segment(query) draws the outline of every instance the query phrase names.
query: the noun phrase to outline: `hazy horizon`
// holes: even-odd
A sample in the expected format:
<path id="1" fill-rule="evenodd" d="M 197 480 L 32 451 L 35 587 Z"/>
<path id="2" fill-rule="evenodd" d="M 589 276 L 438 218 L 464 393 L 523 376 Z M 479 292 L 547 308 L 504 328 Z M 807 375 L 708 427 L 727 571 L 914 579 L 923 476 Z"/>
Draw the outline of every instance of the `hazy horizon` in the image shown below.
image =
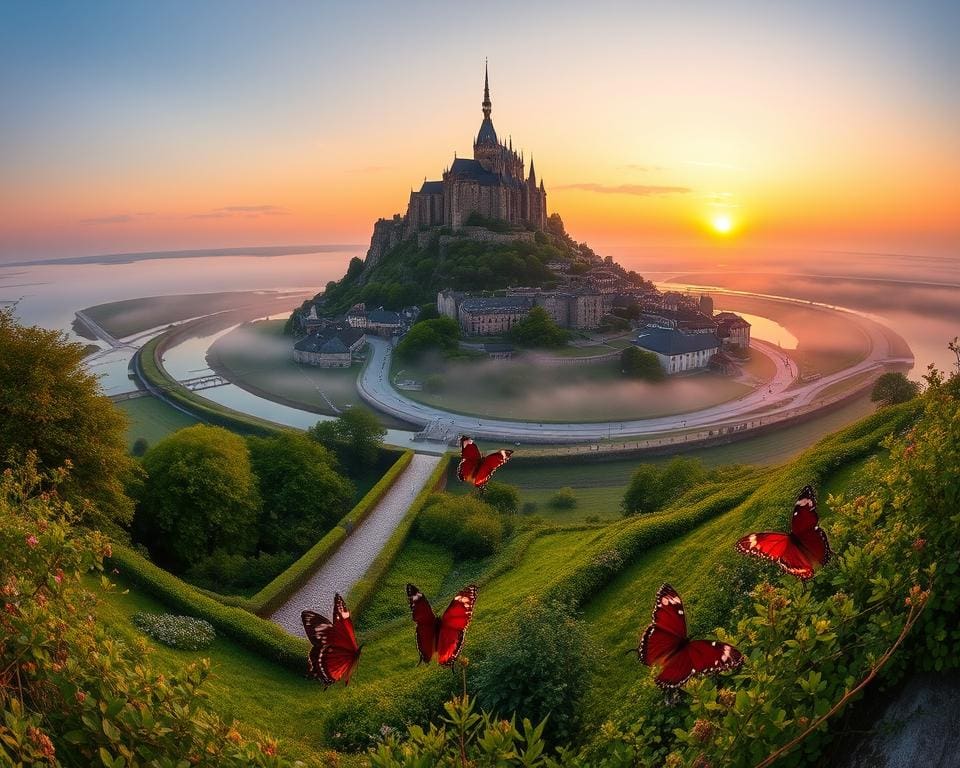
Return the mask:
<path id="1" fill-rule="evenodd" d="M 642 247 L 781 248 L 960 256 L 960 134 L 960 60 L 952 35 L 960 25 L 960 6 L 930 0 L 912 5 L 816 2 L 793 6 L 742 3 L 663 6 L 489 3 L 488 12 L 503 21 L 496 36 L 461 34 L 478 23 L 469 7 L 287 4 L 284 14 L 254 3 L 132 5 L 120 2 L 5 5 L 0 11 L 0 157 L 0 263 L 91 255 L 301 243 L 368 243 L 374 220 L 405 211 L 408 193 L 471 150 L 479 124 L 484 58 L 489 58 L 494 123 L 500 135 L 522 149 L 546 183 L 549 211 L 560 213 L 573 236 L 599 250 Z M 731 233 L 721 236 L 716 217 L 725 217 Z"/>

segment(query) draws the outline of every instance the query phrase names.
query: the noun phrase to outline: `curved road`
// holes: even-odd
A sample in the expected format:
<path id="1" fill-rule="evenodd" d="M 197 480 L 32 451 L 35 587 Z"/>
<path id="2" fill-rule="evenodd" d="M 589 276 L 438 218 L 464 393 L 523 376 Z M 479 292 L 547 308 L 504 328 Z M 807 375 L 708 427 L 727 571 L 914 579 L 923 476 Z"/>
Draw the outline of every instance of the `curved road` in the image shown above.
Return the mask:
<path id="1" fill-rule="evenodd" d="M 694 412 L 666 417 L 618 422 L 537 423 L 459 414 L 414 401 L 394 389 L 389 378 L 391 347 L 389 341 L 369 336 L 370 357 L 357 382 L 358 393 L 370 405 L 405 421 L 422 426 L 438 420 L 449 426 L 451 432 L 469 434 L 480 438 L 554 444 L 597 441 L 614 436 L 618 439 L 656 435 L 681 427 L 687 429 L 708 429 L 740 423 L 750 414 L 762 409 L 764 417 L 789 411 L 822 399 L 824 390 L 834 384 L 894 363 L 913 362 L 912 358 L 892 358 L 889 343 L 880 323 L 850 312 L 849 317 L 869 336 L 870 352 L 866 358 L 854 366 L 807 383 L 795 385 L 795 367 L 780 349 L 766 342 L 753 339 L 751 347 L 771 357 L 778 368 L 772 381 L 739 399 Z"/>

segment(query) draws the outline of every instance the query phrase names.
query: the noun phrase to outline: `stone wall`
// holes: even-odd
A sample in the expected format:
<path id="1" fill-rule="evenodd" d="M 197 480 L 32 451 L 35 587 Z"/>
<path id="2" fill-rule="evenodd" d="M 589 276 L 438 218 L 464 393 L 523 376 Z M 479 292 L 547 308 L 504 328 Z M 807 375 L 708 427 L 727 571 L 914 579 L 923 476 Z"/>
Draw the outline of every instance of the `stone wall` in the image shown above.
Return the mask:
<path id="1" fill-rule="evenodd" d="M 404 218 L 397 214 L 391 219 L 382 218 L 376 221 L 371 239 L 371 243 L 365 258 L 365 269 L 375 266 L 386 253 L 402 241 L 404 236 L 405 222 Z"/>

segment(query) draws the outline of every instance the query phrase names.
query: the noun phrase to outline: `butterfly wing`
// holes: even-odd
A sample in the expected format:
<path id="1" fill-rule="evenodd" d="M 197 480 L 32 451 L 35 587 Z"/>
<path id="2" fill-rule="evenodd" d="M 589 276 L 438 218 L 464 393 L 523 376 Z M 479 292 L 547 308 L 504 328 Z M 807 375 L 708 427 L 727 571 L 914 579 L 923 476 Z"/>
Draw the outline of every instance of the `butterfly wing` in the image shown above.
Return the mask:
<path id="1" fill-rule="evenodd" d="M 513 452 L 512 450 L 500 450 L 490 454 L 483 459 L 478 468 L 473 481 L 476 487 L 483 489 L 489 481 L 496 470 L 509 460 Z"/>
<path id="2" fill-rule="evenodd" d="M 796 501 L 791 521 L 791 529 L 794 539 L 801 547 L 812 568 L 822 566 L 828 562 L 832 554 L 826 534 L 820 527 L 815 495 L 811 486 L 806 486 L 801 492 Z"/>
<path id="3" fill-rule="evenodd" d="M 462 648 L 466 631 L 471 621 L 477 597 L 477 586 L 469 585 L 458 593 L 444 612 L 440 621 L 440 627 L 437 642 L 437 651 L 438 663 L 444 666 L 452 666 L 456 660 Z"/>
<path id="4" fill-rule="evenodd" d="M 677 592 L 668 584 L 663 584 L 658 590 L 652 617 L 652 622 L 643 633 L 638 650 L 640 661 L 648 666 L 663 664 L 685 644 L 687 639 L 687 631 L 682 602 Z"/>
<path id="5" fill-rule="evenodd" d="M 673 688 L 681 686 L 694 675 L 707 675 L 738 668 L 743 664 L 744 659 L 741 653 L 731 645 L 717 641 L 695 640 L 687 643 L 676 653 L 666 661 L 655 681 L 661 688 Z"/>
<path id="6" fill-rule="evenodd" d="M 437 620 L 431 606 L 420 590 L 414 584 L 406 584 L 406 590 L 414 622 L 416 626 L 415 631 L 416 640 L 421 663 L 429 663 L 436 649 L 436 630 Z"/>
<path id="7" fill-rule="evenodd" d="M 457 468 L 457 476 L 459 481 L 473 481 L 481 463 L 482 459 L 479 449 L 471 438 L 467 436 L 461 436 L 460 440 L 461 450 L 461 459 Z"/>
<path id="8" fill-rule="evenodd" d="M 302 612 L 301 617 L 305 632 L 312 646 L 308 656 L 308 666 L 307 677 L 311 679 L 319 679 L 327 685 L 334 681 L 329 681 L 325 678 L 321 661 L 328 649 L 329 638 L 333 625 L 327 618 L 315 612 L 306 610 Z"/>
<path id="9" fill-rule="evenodd" d="M 334 604 L 334 618 L 325 652 L 320 656 L 321 681 L 328 685 L 341 679 L 347 684 L 359 659 L 360 651 L 356 639 L 351 617 L 341 596 L 336 593 Z"/>

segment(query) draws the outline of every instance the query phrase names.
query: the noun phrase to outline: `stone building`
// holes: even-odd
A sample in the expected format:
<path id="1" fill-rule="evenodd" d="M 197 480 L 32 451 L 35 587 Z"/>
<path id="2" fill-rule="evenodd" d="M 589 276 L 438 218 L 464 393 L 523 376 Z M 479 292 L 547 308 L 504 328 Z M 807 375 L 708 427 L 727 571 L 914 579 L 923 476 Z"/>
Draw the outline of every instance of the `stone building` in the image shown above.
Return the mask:
<path id="1" fill-rule="evenodd" d="M 493 125 L 488 73 L 485 72 L 484 96 L 482 104 L 483 120 L 473 143 L 473 158 L 455 158 L 439 180 L 425 180 L 419 190 L 411 191 L 405 216 L 377 220 L 366 259 L 367 267 L 376 264 L 392 247 L 421 230 L 446 227 L 456 231 L 468 225 L 473 215 L 488 219 L 499 220 L 518 227 L 527 227 L 541 231 L 546 229 L 547 213 L 546 190 L 542 178 L 538 180 L 532 158 L 528 175 L 523 154 L 513 150 L 512 137 L 504 141 L 497 133 Z"/>
<path id="2" fill-rule="evenodd" d="M 714 334 L 691 333 L 673 329 L 656 329 L 642 332 L 634 342 L 635 345 L 656 355 L 665 373 L 669 375 L 706 369 L 711 359 L 720 350 L 720 342 Z"/>
<path id="3" fill-rule="evenodd" d="M 313 332 L 295 344 L 293 354 L 294 362 L 328 368 L 347 368 L 352 364 L 354 354 L 360 350 L 365 342 L 365 333 L 360 329 L 345 326 L 338 328 L 327 328 Z"/>
<path id="4" fill-rule="evenodd" d="M 526 317 L 534 303 L 530 297 L 475 297 L 463 299 L 459 305 L 459 323 L 463 332 L 469 335 L 497 335 L 508 332 L 514 324 Z"/>
<path id="5" fill-rule="evenodd" d="M 720 312 L 713 317 L 717 324 L 717 335 L 725 345 L 739 347 L 746 350 L 750 346 L 751 330 L 750 323 L 738 315 L 731 312 Z"/>

